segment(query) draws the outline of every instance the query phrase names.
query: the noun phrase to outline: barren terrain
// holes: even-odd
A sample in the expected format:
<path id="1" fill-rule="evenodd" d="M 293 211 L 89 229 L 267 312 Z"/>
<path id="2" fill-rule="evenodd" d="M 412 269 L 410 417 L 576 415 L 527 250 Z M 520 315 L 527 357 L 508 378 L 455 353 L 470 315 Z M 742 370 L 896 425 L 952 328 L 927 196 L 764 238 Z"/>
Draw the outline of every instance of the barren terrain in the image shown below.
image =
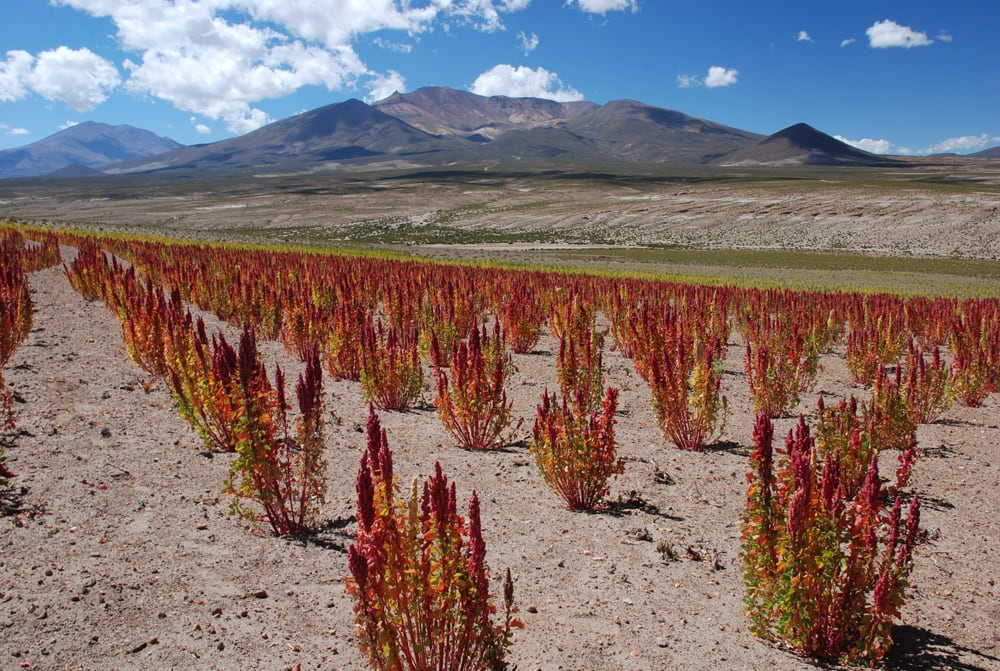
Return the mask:
<path id="1" fill-rule="evenodd" d="M 859 253 L 886 256 L 916 256 L 1000 259 L 1000 166 L 995 161 L 952 161 L 893 170 L 812 168 L 773 170 L 714 169 L 703 174 L 603 175 L 490 174 L 469 171 L 431 175 L 283 175 L 263 173 L 251 177 L 207 179 L 130 178 L 0 183 L 0 214 L 160 234 L 299 244 L 379 244 L 415 248 L 430 244 L 477 246 L 487 243 L 504 243 L 498 254 L 517 261 L 525 248 L 576 245 L 623 247 L 649 246 L 712 249 L 774 249 Z"/>
<path id="2" fill-rule="evenodd" d="M 210 454 L 172 406 L 168 391 L 125 358 L 116 319 L 99 303 L 87 303 L 75 293 L 57 268 L 30 275 L 36 311 L 33 331 L 4 372 L 17 395 L 17 432 L 4 438 L 10 468 L 16 472 L 0 523 L 0 669 L 286 669 L 366 669 L 354 637 L 351 606 L 343 585 L 354 526 L 354 484 L 367 408 L 357 383 L 326 381 L 329 498 L 321 533 L 303 542 L 262 536 L 227 515 L 228 502 L 220 492 L 231 457 Z M 438 460 L 465 500 L 474 488 L 482 500 L 484 530 L 494 579 L 510 566 L 525 628 L 516 635 L 510 659 L 520 670 L 809 669 L 815 665 L 752 638 L 743 614 L 739 538 L 752 419 L 738 336 L 732 337 L 724 382 L 730 413 L 722 441 L 703 453 L 681 453 L 662 439 L 650 407 L 648 390 L 628 361 L 607 350 L 607 382 L 621 389 L 618 436 L 627 471 L 613 483 L 610 508 L 594 515 L 569 512 L 542 481 L 524 444 L 484 454 L 456 449 L 431 408 L 382 415 L 400 477 L 426 476 Z M 982 408 L 953 407 L 940 422 L 919 428 L 919 457 L 910 489 L 922 496 L 927 540 L 916 548 L 910 595 L 895 633 L 898 643 L 887 666 L 899 669 L 1000 669 L 1000 421 L 1000 395 L 991 395 Z M 536 353 L 515 357 L 518 372 L 509 389 L 526 433 L 544 387 L 555 387 L 554 343 L 547 335 Z M 830 399 L 868 392 L 849 383 L 841 347 L 825 357 L 817 390 Z M 961 211 L 984 232 L 1000 223 L 986 198 Z M 264 346 L 268 362 L 299 370 L 278 343 Z M 718 207 L 728 197 L 724 188 L 699 196 L 701 207 Z M 630 209 L 675 201 L 678 197 L 631 201 Z M 798 410 L 808 414 L 815 408 L 815 394 L 807 394 Z M 794 420 L 778 420 L 780 435 Z"/>

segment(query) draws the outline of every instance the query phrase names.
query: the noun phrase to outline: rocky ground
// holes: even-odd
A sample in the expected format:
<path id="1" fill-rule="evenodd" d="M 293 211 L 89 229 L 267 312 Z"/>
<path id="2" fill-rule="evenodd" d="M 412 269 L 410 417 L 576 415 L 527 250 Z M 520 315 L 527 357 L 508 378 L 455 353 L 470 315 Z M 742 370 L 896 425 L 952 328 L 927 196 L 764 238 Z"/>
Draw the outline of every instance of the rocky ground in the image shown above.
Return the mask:
<path id="1" fill-rule="evenodd" d="M 230 504 L 220 491 L 232 457 L 209 453 L 173 407 L 167 390 L 125 358 L 117 322 L 101 303 L 87 303 L 73 291 L 58 268 L 31 274 L 35 326 L 4 372 L 17 397 L 17 432 L 3 437 L 11 470 L 16 471 L 0 522 L 0 669 L 262 669 L 366 669 L 354 635 L 351 602 L 344 592 L 348 546 L 353 536 L 354 486 L 367 408 L 357 383 L 326 381 L 329 496 L 320 533 L 302 542 L 258 533 L 227 514 Z M 467 453 L 455 447 L 431 408 L 382 415 L 400 477 L 426 476 L 438 460 L 465 500 L 474 488 L 481 498 L 489 564 L 496 579 L 510 566 L 525 629 L 517 632 L 510 658 L 520 670 L 811 669 L 817 666 L 751 637 L 743 611 L 739 543 L 752 419 L 738 336 L 733 336 L 724 381 L 730 412 L 720 443 L 702 453 L 682 453 L 665 442 L 655 423 L 646 386 L 619 354 L 606 351 L 607 381 L 621 389 L 618 435 L 626 472 L 613 483 L 609 508 L 595 514 L 570 513 L 542 481 L 524 444 L 486 453 Z M 1000 669 L 1000 395 L 991 395 L 982 408 L 954 407 L 939 422 L 919 428 L 920 458 L 910 487 L 922 497 L 927 540 L 916 548 L 910 595 L 895 635 L 898 642 L 887 666 L 898 669 Z M 546 335 L 536 353 L 516 357 L 518 372 L 509 389 L 526 434 L 543 389 L 555 386 L 554 341 Z M 817 389 L 829 399 L 867 392 L 849 383 L 841 347 L 825 357 Z M 298 370 L 279 344 L 267 343 L 267 360 Z M 816 396 L 810 393 L 798 409 L 812 413 Z M 778 420 L 779 436 L 794 421 Z"/>

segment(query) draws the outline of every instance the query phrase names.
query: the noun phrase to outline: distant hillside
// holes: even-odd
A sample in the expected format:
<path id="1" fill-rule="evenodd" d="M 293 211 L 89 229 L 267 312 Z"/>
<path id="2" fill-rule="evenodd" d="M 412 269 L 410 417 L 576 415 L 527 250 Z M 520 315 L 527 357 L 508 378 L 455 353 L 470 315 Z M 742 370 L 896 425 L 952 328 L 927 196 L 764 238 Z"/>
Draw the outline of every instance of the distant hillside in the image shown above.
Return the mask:
<path id="1" fill-rule="evenodd" d="M 635 163 L 664 164 L 702 163 L 758 141 L 763 136 L 634 101 L 613 101 L 602 106 L 591 102 L 562 103 L 534 98 L 487 97 L 440 87 L 429 87 L 407 94 L 397 93 L 371 106 L 355 99 L 333 104 L 273 123 L 245 135 L 212 144 L 187 147 L 161 155 L 115 165 L 106 171 L 113 173 L 208 170 L 230 171 L 269 169 L 308 171 L 371 164 L 433 167 L 463 165 L 516 165 L 520 168 L 572 169 L 581 165 Z"/>
<path id="2" fill-rule="evenodd" d="M 242 136 L 206 145 L 192 146 L 147 159 L 116 165 L 110 173 L 171 170 L 198 170 L 202 169 L 233 170 L 282 166 L 292 169 L 300 169 L 332 162 L 414 154 L 427 154 L 454 148 L 455 142 L 439 138 L 384 113 L 358 100 L 351 100 L 329 105 L 272 123 Z"/>
<path id="3" fill-rule="evenodd" d="M 410 93 L 401 94 L 397 92 L 373 105 L 376 109 L 402 120 L 417 128 L 436 135 L 480 136 L 485 139 L 493 139 L 509 130 L 523 130 L 577 117 L 597 109 L 600 105 L 586 101 L 562 103 L 538 98 L 515 98 L 504 96 L 482 96 L 445 87 L 425 87 Z"/>
<path id="4" fill-rule="evenodd" d="M 565 122 L 566 129 L 595 143 L 601 154 L 629 162 L 652 163 L 697 163 L 755 142 L 764 136 L 689 116 L 680 112 L 665 109 L 630 100 L 611 101 L 585 115 Z"/>
<path id="5" fill-rule="evenodd" d="M 111 125 L 94 122 L 83 122 L 32 144 L 17 148 L 0 151 L 0 178 L 29 177 L 44 175 L 72 166 L 94 169 L 99 169 L 114 163 L 175 150 L 183 146 L 173 140 L 129 125 Z"/>
<path id="6" fill-rule="evenodd" d="M 983 159 L 1000 159 L 1000 146 L 997 146 L 967 155 L 969 156 L 967 157 Z"/>
<path id="7" fill-rule="evenodd" d="M 736 150 L 717 159 L 714 164 L 726 166 L 759 165 L 880 165 L 893 163 L 892 159 L 862 151 L 842 142 L 803 123 L 799 123 L 782 130 L 756 143 Z"/>

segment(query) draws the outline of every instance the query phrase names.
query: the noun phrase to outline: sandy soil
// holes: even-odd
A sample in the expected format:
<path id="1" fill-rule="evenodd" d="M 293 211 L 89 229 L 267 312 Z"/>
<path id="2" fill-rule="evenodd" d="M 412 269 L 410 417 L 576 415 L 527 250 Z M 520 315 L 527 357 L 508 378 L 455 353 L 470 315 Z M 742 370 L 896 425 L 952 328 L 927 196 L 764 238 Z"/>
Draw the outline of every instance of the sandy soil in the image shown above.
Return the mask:
<path id="1" fill-rule="evenodd" d="M 167 390 L 125 359 L 117 322 L 102 304 L 81 300 L 56 268 L 31 274 L 36 326 L 4 372 L 17 395 L 18 432 L 3 438 L 15 478 L 0 521 L 0 669 L 287 669 L 366 669 L 355 640 L 350 599 L 345 595 L 346 549 L 354 532 L 354 479 L 361 450 L 366 406 L 357 383 L 327 381 L 329 493 L 322 532 L 303 543 L 260 535 L 227 515 L 228 501 L 220 492 L 231 457 L 209 454 L 173 407 Z M 654 422 L 647 388 L 618 353 L 606 352 L 607 382 L 622 389 L 618 436 L 627 471 L 612 486 L 613 506 L 598 514 L 570 513 L 542 481 L 523 445 L 484 454 L 456 449 L 431 409 L 382 414 L 401 478 L 429 474 L 438 459 L 464 501 L 475 488 L 481 497 L 489 561 L 496 579 L 510 566 L 526 628 L 517 632 L 510 660 L 521 670 L 810 669 L 813 664 L 752 638 L 742 610 L 743 587 L 738 553 L 752 417 L 738 340 L 733 339 L 724 380 L 731 413 L 720 445 L 701 454 L 682 453 L 665 443 Z M 919 429 L 920 453 L 912 486 L 925 501 L 923 522 L 930 539 L 916 549 L 912 591 L 896 633 L 898 643 L 888 666 L 899 669 L 1000 669 L 1000 397 L 993 395 L 978 409 L 955 407 L 940 422 Z M 515 357 L 519 372 L 509 388 L 527 428 L 543 387 L 555 387 L 554 343 L 546 337 L 537 353 Z M 825 357 L 818 387 L 829 397 L 866 393 L 848 382 L 841 349 Z M 298 370 L 279 344 L 265 345 L 267 360 Z M 678 556 L 671 561 L 656 550 L 661 540 Z M 811 412 L 816 398 L 808 395 L 800 410 Z"/>

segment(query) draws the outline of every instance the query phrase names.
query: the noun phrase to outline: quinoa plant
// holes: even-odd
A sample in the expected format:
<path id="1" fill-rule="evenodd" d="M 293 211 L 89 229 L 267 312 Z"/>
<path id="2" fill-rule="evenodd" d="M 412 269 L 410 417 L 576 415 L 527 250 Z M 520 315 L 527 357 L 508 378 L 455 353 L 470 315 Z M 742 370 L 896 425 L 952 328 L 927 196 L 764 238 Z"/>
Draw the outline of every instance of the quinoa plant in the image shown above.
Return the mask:
<path id="1" fill-rule="evenodd" d="M 346 580 L 347 593 L 353 598 L 356 628 L 361 648 L 376 671 L 503 671 L 509 667 L 505 659 L 512 642 L 512 628 L 524 626 L 514 616 L 513 583 L 508 569 L 504 580 L 502 614 L 499 624 L 492 620 L 498 609 L 491 594 L 478 495 L 471 493 L 467 519 L 458 514 L 455 489 L 435 463 L 435 473 L 423 485 L 422 492 L 414 478 L 407 497 L 401 496 L 394 472 L 387 436 L 372 408 L 367 425 L 367 448 L 362 457 L 357 478 L 357 529 L 355 542 L 349 548 L 350 575 Z"/>
<path id="2" fill-rule="evenodd" d="M 614 430 L 618 391 L 614 388 L 607 388 L 601 410 L 591 413 L 584 410 L 582 398 L 570 402 L 564 397 L 560 405 L 554 396 L 545 392 L 541 403 L 537 408 L 530 446 L 541 474 L 548 485 L 558 492 L 571 510 L 594 510 L 608 494 L 608 480 L 624 472 L 624 463 L 618 458 Z M 579 397 L 585 392 L 577 391 Z"/>
<path id="3" fill-rule="evenodd" d="M 470 450 L 484 450 L 502 446 L 510 441 L 522 422 L 515 421 L 512 412 L 513 402 L 507 399 L 505 383 L 513 372 L 513 360 L 505 348 L 500 324 L 496 320 L 491 338 L 484 324 L 481 329 L 473 327 L 469 330 L 467 339 L 454 344 L 448 361 L 451 380 L 443 368 L 434 369 L 437 386 L 436 404 L 438 415 L 447 430 L 458 440 L 461 447 Z"/>
<path id="4" fill-rule="evenodd" d="M 299 413 L 294 424 L 289 421 L 284 376 L 280 368 L 276 368 L 273 388 L 258 355 L 255 337 L 251 328 L 242 334 L 238 354 L 238 381 L 242 396 L 235 431 L 237 457 L 233 463 L 224 491 L 235 496 L 232 508 L 240 516 L 256 520 L 260 518 L 259 512 L 241 503 L 248 499 L 262 508 L 274 534 L 280 536 L 302 536 L 314 527 L 326 493 L 326 464 L 323 454 L 323 405 L 322 374 L 318 354 L 315 350 L 307 357 L 305 372 L 299 377 L 296 389 Z"/>
<path id="5" fill-rule="evenodd" d="M 366 397 L 380 409 L 397 410 L 412 407 L 420 400 L 423 384 L 423 369 L 418 352 L 418 334 L 416 328 L 403 329 L 393 326 L 385 327 L 380 319 L 374 321 L 370 317 L 362 327 L 360 370 L 360 380 Z"/>
<path id="6" fill-rule="evenodd" d="M 742 533 L 742 563 L 746 590 L 745 605 L 754 635 L 806 656 L 829 662 L 877 664 L 891 647 L 893 621 L 899 617 L 912 566 L 912 555 L 919 531 L 919 498 L 914 497 L 904 520 L 899 496 L 888 511 L 884 505 L 876 457 L 869 460 L 863 487 L 851 496 L 842 487 L 841 462 L 835 452 L 823 460 L 803 418 L 787 436 L 785 454 L 775 463 L 772 421 L 763 413 L 757 416 Z"/>

